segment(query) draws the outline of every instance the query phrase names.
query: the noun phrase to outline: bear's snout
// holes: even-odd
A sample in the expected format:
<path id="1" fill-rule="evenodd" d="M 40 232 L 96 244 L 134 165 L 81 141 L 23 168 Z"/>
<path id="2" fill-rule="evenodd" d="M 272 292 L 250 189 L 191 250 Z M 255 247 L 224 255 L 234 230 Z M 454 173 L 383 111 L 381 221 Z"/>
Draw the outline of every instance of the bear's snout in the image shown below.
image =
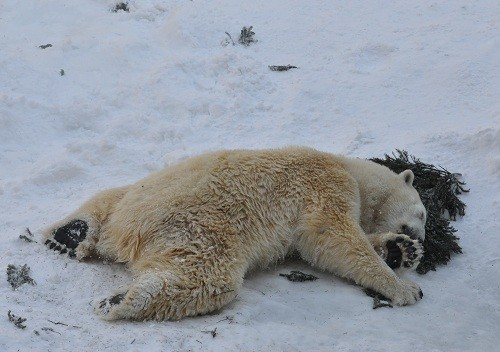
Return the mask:
<path id="1" fill-rule="evenodd" d="M 421 239 L 422 241 L 424 237 L 424 235 L 422 234 L 420 234 L 420 230 L 409 226 L 407 225 L 403 225 L 401 228 L 401 232 L 406 235 L 415 240 Z"/>

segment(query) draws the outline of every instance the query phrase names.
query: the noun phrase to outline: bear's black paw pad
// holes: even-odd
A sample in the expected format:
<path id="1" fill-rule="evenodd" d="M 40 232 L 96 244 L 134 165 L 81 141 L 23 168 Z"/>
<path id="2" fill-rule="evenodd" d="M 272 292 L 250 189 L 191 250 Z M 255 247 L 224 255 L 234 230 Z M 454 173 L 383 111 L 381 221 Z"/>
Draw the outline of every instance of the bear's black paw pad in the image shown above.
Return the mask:
<path id="1" fill-rule="evenodd" d="M 105 299 L 100 302 L 99 301 L 98 307 L 99 311 L 104 315 L 108 314 L 112 307 L 121 303 L 125 297 L 127 293 L 121 293 L 114 296 Z"/>
<path id="2" fill-rule="evenodd" d="M 51 239 L 47 239 L 45 243 L 49 248 L 59 252 L 62 254 L 67 253 L 71 257 L 76 257 L 76 252 L 75 250 L 80 242 L 82 242 L 87 236 L 88 229 L 88 225 L 85 221 L 81 220 L 72 220 L 72 221 L 63 226 L 58 228 L 53 231 Z"/>
<path id="3" fill-rule="evenodd" d="M 403 257 L 402 252 L 396 241 L 390 240 L 386 242 L 387 253 L 386 262 L 388 266 L 392 269 L 395 269 L 400 267 L 401 266 L 402 258 Z"/>
<path id="4" fill-rule="evenodd" d="M 387 253 L 386 262 L 391 269 L 395 269 L 403 267 L 408 268 L 412 268 L 417 267 L 419 263 L 423 252 L 421 243 L 417 240 L 413 240 L 407 236 L 403 236 L 397 237 L 393 240 L 390 240 L 386 242 Z"/>

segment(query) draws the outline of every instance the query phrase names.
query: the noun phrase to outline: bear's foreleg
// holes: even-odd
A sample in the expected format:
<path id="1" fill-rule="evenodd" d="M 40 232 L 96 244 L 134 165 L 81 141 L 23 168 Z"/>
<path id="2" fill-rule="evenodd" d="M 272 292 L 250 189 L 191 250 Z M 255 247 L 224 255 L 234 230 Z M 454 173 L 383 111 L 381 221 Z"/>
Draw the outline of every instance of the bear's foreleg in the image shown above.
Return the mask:
<path id="1" fill-rule="evenodd" d="M 96 195 L 86 202 L 78 209 L 64 219 L 52 225 L 43 232 L 44 243 L 50 248 L 62 254 L 67 254 L 71 257 L 81 259 L 95 255 L 96 246 L 99 240 L 100 233 L 102 226 L 106 223 L 116 204 L 123 198 L 129 187 L 125 186 L 104 191 Z"/>
<path id="2" fill-rule="evenodd" d="M 399 278 L 376 252 L 359 226 L 346 215 L 344 219 L 336 219 L 336 221 L 328 221 L 324 215 L 310 217 L 311 221 L 303 233 L 298 236 L 297 247 L 302 257 L 313 265 L 354 281 L 363 287 L 372 289 L 391 299 L 392 303 L 399 305 L 413 304 L 422 297 L 422 292 L 416 284 Z"/>

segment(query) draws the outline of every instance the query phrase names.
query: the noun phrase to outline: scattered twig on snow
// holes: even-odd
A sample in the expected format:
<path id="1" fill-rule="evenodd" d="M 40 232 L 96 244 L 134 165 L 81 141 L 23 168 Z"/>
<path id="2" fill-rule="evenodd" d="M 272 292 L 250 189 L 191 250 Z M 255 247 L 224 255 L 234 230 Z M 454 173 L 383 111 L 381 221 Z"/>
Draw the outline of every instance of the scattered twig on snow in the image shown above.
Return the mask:
<path id="1" fill-rule="evenodd" d="M 121 2 L 121 3 L 116 4 L 112 11 L 113 12 L 117 13 L 118 11 L 122 11 L 129 12 L 129 10 L 128 3 Z"/>
<path id="2" fill-rule="evenodd" d="M 61 69 L 60 71 L 60 75 L 63 76 L 65 75 L 65 73 L 64 69 Z"/>
<path id="3" fill-rule="evenodd" d="M 256 33 L 252 31 L 253 27 L 251 26 L 249 27 L 243 27 L 240 34 L 238 41 L 238 43 L 244 46 L 248 46 L 252 44 L 252 43 L 256 43 L 258 41 L 253 37 Z M 225 34 L 228 36 L 221 43 L 222 46 L 227 46 L 231 43 L 234 47 L 236 44 L 231 35 L 226 31 Z"/>
<path id="4" fill-rule="evenodd" d="M 10 283 L 14 290 L 16 289 L 25 283 L 29 283 L 32 285 L 36 285 L 36 283 L 29 275 L 30 269 L 26 264 L 20 267 L 14 266 L 16 265 L 9 264 L 7 268 L 7 281 Z"/>
<path id="5" fill-rule="evenodd" d="M 242 28 L 238 42 L 244 46 L 248 46 L 252 44 L 257 42 L 258 41 L 252 37 L 256 34 L 252 31 L 253 27 L 254 26 L 249 26 L 251 27 L 244 27 Z"/>
<path id="6" fill-rule="evenodd" d="M 221 44 L 224 46 L 226 46 L 230 44 L 232 44 L 234 46 L 236 45 L 231 35 L 226 31 L 225 33 L 228 37 L 223 40 Z"/>
<path id="7" fill-rule="evenodd" d="M 295 69 L 299 68 L 297 66 L 287 65 L 271 65 L 269 67 L 271 71 L 287 71 L 291 69 Z"/>
<path id="8" fill-rule="evenodd" d="M 19 238 L 24 240 L 29 243 L 36 242 L 34 239 L 34 235 L 32 233 L 29 228 L 26 228 L 25 233 L 20 235 L 19 234 Z"/>
<path id="9" fill-rule="evenodd" d="M 61 325 L 69 327 L 77 328 L 81 328 L 83 327 L 73 325 L 69 325 L 61 322 L 55 322 L 47 319 L 47 321 L 53 324 L 57 325 Z"/>
<path id="10" fill-rule="evenodd" d="M 373 309 L 377 309 L 379 308 L 386 307 L 393 308 L 392 304 L 389 302 L 391 301 L 381 294 L 371 289 L 365 289 L 364 292 L 369 296 L 373 298 Z"/>
<path id="11" fill-rule="evenodd" d="M 217 328 L 213 329 L 215 330 L 206 331 L 202 331 L 200 332 L 206 333 L 210 333 L 214 339 L 217 335 Z"/>
<path id="12" fill-rule="evenodd" d="M 49 327 L 42 327 L 41 330 L 46 331 L 57 333 L 57 334 L 62 335 L 60 332 L 56 331 L 53 329 Z"/>
<path id="13" fill-rule="evenodd" d="M 216 324 L 220 322 L 222 322 L 227 320 L 230 322 L 228 323 L 233 323 L 234 317 L 228 316 L 224 317 L 226 318 L 220 320 L 216 322 Z"/>
<path id="14" fill-rule="evenodd" d="M 46 44 L 44 45 L 40 45 L 39 48 L 44 49 L 51 47 L 52 47 L 52 44 Z"/>
<path id="15" fill-rule="evenodd" d="M 306 274 L 302 272 L 298 271 L 291 271 L 290 274 L 284 274 L 280 273 L 279 275 L 283 277 L 286 277 L 289 281 L 296 282 L 313 281 L 318 279 L 319 278 L 315 276 L 310 274 Z"/>
<path id="16" fill-rule="evenodd" d="M 18 328 L 23 329 L 27 328 L 25 327 L 27 326 L 22 324 L 28 319 L 20 317 L 19 317 L 11 313 L 10 309 L 8 312 L 8 317 L 10 322 L 14 323 L 14 325 Z"/>

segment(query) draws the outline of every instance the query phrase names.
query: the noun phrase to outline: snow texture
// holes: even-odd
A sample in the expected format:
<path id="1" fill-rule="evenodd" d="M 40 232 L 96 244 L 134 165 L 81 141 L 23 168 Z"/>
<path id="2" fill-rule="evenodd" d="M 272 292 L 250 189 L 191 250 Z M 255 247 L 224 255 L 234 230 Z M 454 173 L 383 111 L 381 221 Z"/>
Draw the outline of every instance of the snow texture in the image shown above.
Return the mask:
<path id="1" fill-rule="evenodd" d="M 294 1 L 260 0 L 240 2 L 224 0 L 204 1 L 130 0 L 127 11 L 112 12 L 118 2 L 106 0 L 72 1 L 5 1 L 0 2 L 0 253 L 0 351 L 395 351 L 494 351 L 500 343 L 499 215 L 500 203 L 500 47 L 499 43 L 500 1 Z M 103 322 L 92 313 L 92 304 L 128 282 L 129 277 L 124 266 L 96 262 L 82 263 L 55 254 L 40 243 L 40 229 L 60 219 L 98 190 L 134 182 L 148 173 L 202 152 L 220 149 L 281 147 L 294 144 L 362 158 L 381 157 L 399 147 L 429 163 L 445 166 L 451 172 L 461 172 L 471 192 L 462 196 L 467 206 L 467 216 L 453 223 L 465 253 L 454 257 L 450 264 L 426 275 L 407 274 L 422 286 L 425 298 L 416 305 L 372 310 L 372 300 L 358 287 L 294 260 L 249 275 L 235 301 L 216 314 L 170 322 Z M 38 286 L 22 285 L 15 292 L 5 278 L 8 264 L 28 265 Z M 228 33 L 236 39 L 243 27 L 253 26 L 257 42 L 250 45 L 227 45 Z M 293 283 L 278 274 L 296 269 L 319 277 L 316 281 Z M 26 330 L 17 329 L 8 318 L 8 311 L 25 319 Z M 30 226 L 38 243 L 28 243 L 18 238 Z M 268 66 L 291 64 L 300 69 L 273 73 Z"/>

